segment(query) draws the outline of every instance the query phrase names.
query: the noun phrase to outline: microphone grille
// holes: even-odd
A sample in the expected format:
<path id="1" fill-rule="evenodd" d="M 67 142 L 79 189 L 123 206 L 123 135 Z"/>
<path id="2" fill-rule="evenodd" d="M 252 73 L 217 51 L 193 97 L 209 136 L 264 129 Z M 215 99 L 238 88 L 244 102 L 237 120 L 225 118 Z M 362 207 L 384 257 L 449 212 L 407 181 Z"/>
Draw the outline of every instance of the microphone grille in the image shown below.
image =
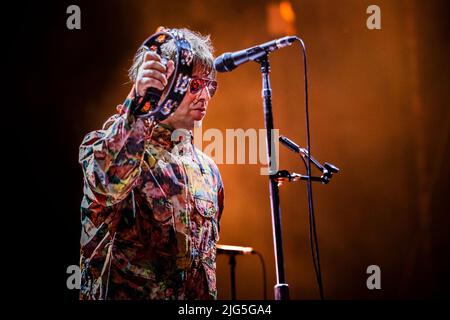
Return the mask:
<path id="1" fill-rule="evenodd" d="M 218 72 L 228 72 L 234 69 L 235 68 L 230 53 L 225 53 L 221 55 L 214 60 L 214 69 Z"/>

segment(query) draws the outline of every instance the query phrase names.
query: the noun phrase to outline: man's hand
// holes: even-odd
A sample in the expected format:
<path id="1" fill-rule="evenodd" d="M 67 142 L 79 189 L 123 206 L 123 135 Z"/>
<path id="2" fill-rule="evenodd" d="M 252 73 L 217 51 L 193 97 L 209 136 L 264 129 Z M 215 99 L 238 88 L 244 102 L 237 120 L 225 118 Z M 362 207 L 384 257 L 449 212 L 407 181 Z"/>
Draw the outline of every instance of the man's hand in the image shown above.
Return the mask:
<path id="1" fill-rule="evenodd" d="M 169 78 L 174 70 L 174 62 L 171 60 L 168 61 L 166 67 L 162 62 L 161 58 L 156 52 L 150 51 L 145 53 L 144 60 L 139 69 L 136 80 L 136 91 L 139 96 L 144 96 L 148 88 L 152 87 L 158 89 L 162 91 L 166 86 Z"/>

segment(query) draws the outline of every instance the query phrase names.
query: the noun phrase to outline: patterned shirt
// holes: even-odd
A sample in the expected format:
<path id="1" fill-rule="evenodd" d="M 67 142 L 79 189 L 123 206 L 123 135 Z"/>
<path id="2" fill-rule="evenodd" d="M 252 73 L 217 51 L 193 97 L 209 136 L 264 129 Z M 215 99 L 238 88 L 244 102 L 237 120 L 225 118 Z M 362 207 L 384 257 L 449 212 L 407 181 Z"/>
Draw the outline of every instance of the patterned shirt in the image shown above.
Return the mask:
<path id="1" fill-rule="evenodd" d="M 136 118 L 131 114 L 132 97 L 128 96 L 123 105 L 118 106 L 119 113 L 112 116 L 103 126 L 102 130 L 94 131 L 86 135 L 80 147 L 79 159 L 84 175 L 84 194 L 81 206 L 81 222 L 82 226 L 80 263 L 81 271 L 81 282 L 80 299 L 216 299 L 216 243 L 219 238 L 219 223 L 223 208 L 224 192 L 219 170 L 213 160 L 194 147 L 192 133 L 186 130 L 174 130 L 162 123 L 151 127 L 146 120 Z"/>

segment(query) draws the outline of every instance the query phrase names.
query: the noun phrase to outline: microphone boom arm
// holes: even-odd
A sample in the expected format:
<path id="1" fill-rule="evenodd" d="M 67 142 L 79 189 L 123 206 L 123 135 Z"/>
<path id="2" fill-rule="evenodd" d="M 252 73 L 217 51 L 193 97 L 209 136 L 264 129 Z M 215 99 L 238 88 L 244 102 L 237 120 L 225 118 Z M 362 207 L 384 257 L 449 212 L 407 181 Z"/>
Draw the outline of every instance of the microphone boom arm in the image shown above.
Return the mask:
<path id="1" fill-rule="evenodd" d="M 334 173 L 339 173 L 340 169 L 330 163 L 326 162 L 323 165 L 313 157 L 309 156 L 312 163 L 322 172 L 322 176 L 320 178 L 311 176 L 311 181 L 319 181 L 325 184 L 329 183 Z M 307 149 L 299 147 L 295 142 L 284 136 L 280 136 L 279 139 L 280 143 L 285 146 L 290 150 L 296 153 L 300 154 L 304 161 L 303 161 L 306 167 L 307 165 L 306 159 L 307 161 L 309 153 Z M 294 173 L 290 174 L 286 170 L 278 171 L 274 178 L 277 179 L 285 178 L 281 181 L 286 181 L 286 177 L 288 181 L 308 180 L 310 178 L 308 176 L 304 176 Z M 281 174 L 278 178 L 277 174 Z M 285 172 L 282 171 L 286 171 L 287 175 Z"/>

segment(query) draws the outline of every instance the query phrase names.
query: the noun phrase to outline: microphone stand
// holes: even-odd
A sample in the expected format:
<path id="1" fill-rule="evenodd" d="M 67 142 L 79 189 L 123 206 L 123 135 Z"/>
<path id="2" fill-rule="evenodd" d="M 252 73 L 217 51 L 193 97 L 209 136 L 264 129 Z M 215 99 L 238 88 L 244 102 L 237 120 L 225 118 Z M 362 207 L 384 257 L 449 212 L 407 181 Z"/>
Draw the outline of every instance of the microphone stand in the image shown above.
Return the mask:
<path id="1" fill-rule="evenodd" d="M 237 246 L 223 245 L 217 244 L 217 254 L 225 254 L 229 256 L 230 273 L 231 287 L 231 299 L 236 301 L 236 278 L 235 274 L 236 264 L 236 256 L 242 254 L 255 254 L 256 252 L 250 247 L 243 247 Z"/>
<path id="2" fill-rule="evenodd" d="M 273 122 L 272 99 L 272 93 L 269 76 L 270 70 L 270 66 L 268 58 L 268 52 L 254 61 L 259 62 L 262 76 L 262 93 L 266 134 L 267 155 L 269 166 L 269 183 L 272 223 L 273 236 L 276 270 L 276 284 L 274 288 L 274 292 L 275 300 L 289 300 L 289 287 L 286 282 L 282 239 L 281 216 L 279 192 L 279 187 L 283 181 L 295 181 L 302 180 L 319 181 L 325 184 L 329 182 L 334 173 L 339 172 L 339 169 L 332 164 L 326 163 L 322 166 L 319 162 L 309 155 L 307 150 L 299 147 L 287 138 L 281 136 L 279 141 L 296 153 L 300 153 L 306 165 L 305 158 L 310 160 L 322 173 L 322 177 L 314 177 L 311 175 L 290 174 L 287 170 L 275 171 L 271 168 L 278 168 L 277 159 L 275 152 L 275 142 L 272 133 L 274 126 Z"/>
<path id="3" fill-rule="evenodd" d="M 230 272 L 231 290 L 231 300 L 235 301 L 236 299 L 236 278 L 235 274 L 236 262 L 236 254 L 230 254 L 229 257 Z"/>
<path id="4" fill-rule="evenodd" d="M 267 53 L 254 61 L 260 63 L 262 76 L 262 93 L 266 134 L 267 155 L 269 166 L 269 181 L 270 197 L 272 221 L 273 238 L 274 246 L 276 269 L 276 280 L 277 282 L 274 288 L 274 292 L 275 300 L 289 300 L 289 287 L 286 282 L 283 249 L 282 242 L 281 219 L 279 192 L 278 182 L 276 178 L 277 173 L 272 172 L 273 167 L 278 168 L 276 161 L 276 154 L 273 158 L 272 153 L 276 151 L 271 149 L 276 145 L 272 135 L 273 128 L 272 93 L 269 76 L 270 70 L 270 66 Z"/>

